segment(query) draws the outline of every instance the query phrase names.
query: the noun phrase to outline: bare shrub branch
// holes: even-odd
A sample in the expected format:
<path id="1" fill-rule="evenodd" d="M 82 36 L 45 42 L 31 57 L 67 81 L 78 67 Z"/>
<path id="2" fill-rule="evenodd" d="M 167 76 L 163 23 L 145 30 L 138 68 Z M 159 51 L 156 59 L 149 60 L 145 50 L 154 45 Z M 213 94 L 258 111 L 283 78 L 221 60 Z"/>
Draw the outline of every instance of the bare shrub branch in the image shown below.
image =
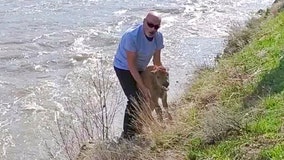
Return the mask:
<path id="1" fill-rule="evenodd" d="M 112 135 L 111 126 L 113 123 L 115 115 L 119 107 L 117 106 L 122 104 L 122 98 L 121 93 L 118 93 L 116 87 L 118 86 L 111 75 L 115 75 L 111 72 L 113 71 L 110 63 L 107 63 L 107 59 L 100 58 L 96 60 L 90 59 L 84 63 L 84 68 L 77 68 L 66 76 L 66 79 L 69 83 L 66 93 L 66 98 L 64 98 L 64 111 L 62 111 L 55 113 L 55 120 L 52 129 L 49 130 L 54 138 L 54 144 L 50 145 L 46 145 L 49 150 L 49 155 L 53 158 L 64 157 L 71 160 L 75 159 L 80 151 L 83 145 L 91 141 L 100 140 L 108 140 Z M 54 148 L 60 148 L 61 152 L 57 153 L 51 149 L 53 146 L 57 146 Z"/>

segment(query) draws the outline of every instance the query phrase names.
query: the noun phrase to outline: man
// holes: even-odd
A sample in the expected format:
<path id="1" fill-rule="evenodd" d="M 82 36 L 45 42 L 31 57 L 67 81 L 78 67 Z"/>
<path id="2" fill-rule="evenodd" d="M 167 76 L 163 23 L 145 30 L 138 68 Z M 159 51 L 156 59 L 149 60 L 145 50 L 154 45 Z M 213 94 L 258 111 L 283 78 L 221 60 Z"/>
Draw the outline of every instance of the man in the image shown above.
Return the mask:
<path id="1" fill-rule="evenodd" d="M 128 100 L 125 112 L 124 119 L 122 138 L 130 140 L 133 138 L 138 131 L 134 124 L 137 119 L 134 103 L 139 101 L 138 97 L 141 92 L 147 101 L 151 97 L 149 89 L 145 87 L 140 75 L 145 69 L 149 63 L 152 58 L 154 66 L 162 66 L 160 54 L 161 54 L 161 49 L 164 48 L 163 41 L 163 35 L 157 30 L 160 28 L 161 20 L 160 16 L 155 12 L 149 12 L 143 21 L 143 24 L 137 25 L 127 30 L 123 35 L 119 44 L 114 60 L 114 68 L 117 76 L 124 92 Z"/>

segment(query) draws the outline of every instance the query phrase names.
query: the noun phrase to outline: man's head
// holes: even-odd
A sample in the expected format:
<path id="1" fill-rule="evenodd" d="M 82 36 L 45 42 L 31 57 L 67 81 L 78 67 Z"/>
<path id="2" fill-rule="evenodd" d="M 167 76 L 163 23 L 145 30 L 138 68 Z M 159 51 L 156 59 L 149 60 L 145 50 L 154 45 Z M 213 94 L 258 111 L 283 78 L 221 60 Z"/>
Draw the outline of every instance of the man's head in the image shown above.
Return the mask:
<path id="1" fill-rule="evenodd" d="M 147 37 L 154 37 L 155 35 L 155 34 L 160 27 L 161 22 L 161 18 L 158 14 L 157 12 L 152 11 L 147 14 L 148 15 L 144 18 L 143 25 L 144 33 L 145 33 Z"/>

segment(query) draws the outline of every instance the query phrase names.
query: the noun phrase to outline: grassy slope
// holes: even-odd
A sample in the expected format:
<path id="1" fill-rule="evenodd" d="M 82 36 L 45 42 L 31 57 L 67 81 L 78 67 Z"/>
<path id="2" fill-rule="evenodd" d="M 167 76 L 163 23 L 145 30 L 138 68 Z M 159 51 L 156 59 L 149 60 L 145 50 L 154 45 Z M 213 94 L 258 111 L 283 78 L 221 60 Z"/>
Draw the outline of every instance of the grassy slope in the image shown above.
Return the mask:
<path id="1" fill-rule="evenodd" d="M 250 43 L 237 53 L 221 58 L 218 65 L 215 69 L 206 69 L 201 71 L 186 97 L 186 104 L 178 119 L 179 123 L 177 123 L 171 128 L 162 133 L 156 134 L 154 138 L 155 144 L 152 149 L 157 151 L 172 150 L 173 152 L 184 151 L 186 159 L 256 159 L 284 159 L 284 12 L 274 18 L 263 20 L 257 29 L 251 29 L 252 35 Z"/>

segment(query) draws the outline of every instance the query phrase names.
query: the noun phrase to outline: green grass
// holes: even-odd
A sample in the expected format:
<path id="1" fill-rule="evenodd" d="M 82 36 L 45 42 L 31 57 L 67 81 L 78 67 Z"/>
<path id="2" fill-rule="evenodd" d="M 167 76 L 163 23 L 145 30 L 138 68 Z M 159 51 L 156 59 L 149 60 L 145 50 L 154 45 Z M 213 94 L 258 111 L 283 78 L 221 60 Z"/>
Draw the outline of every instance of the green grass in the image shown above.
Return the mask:
<path id="1" fill-rule="evenodd" d="M 238 154 L 239 151 L 238 150 L 240 146 L 243 142 L 239 140 L 235 140 L 233 139 L 231 140 L 223 141 L 219 143 L 216 145 L 208 146 L 204 146 L 201 148 L 200 146 L 190 150 L 187 155 L 187 159 L 217 159 L 222 160 L 229 159 L 235 155 Z"/>
<path id="2" fill-rule="evenodd" d="M 282 144 L 279 144 L 267 150 L 263 150 L 261 153 L 261 155 L 260 155 L 262 159 L 268 159 L 277 160 L 284 159 L 284 144 L 282 141 Z"/>

